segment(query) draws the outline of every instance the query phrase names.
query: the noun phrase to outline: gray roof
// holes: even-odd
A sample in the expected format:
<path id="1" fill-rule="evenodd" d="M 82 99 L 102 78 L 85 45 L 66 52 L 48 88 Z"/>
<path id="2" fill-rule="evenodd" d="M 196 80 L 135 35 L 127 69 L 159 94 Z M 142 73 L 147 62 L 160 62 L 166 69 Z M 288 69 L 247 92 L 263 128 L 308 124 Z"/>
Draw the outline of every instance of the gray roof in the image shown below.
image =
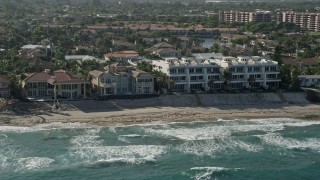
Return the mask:
<path id="1" fill-rule="evenodd" d="M 197 59 L 222 59 L 220 58 L 224 57 L 222 53 L 194 53 L 191 55 Z"/>

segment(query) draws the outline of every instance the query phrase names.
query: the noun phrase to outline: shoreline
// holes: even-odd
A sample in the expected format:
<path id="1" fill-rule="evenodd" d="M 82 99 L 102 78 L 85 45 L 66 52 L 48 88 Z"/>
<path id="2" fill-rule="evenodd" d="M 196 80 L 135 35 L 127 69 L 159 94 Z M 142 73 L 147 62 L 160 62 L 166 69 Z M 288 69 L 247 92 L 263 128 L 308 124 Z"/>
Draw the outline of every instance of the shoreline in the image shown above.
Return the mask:
<path id="1" fill-rule="evenodd" d="M 84 112 L 79 109 L 52 111 L 50 112 L 45 110 L 37 109 L 33 110 L 37 113 L 19 115 L 10 113 L 0 113 L 0 126 L 25 126 L 29 127 L 39 124 L 59 122 L 64 123 L 84 123 L 93 125 L 104 126 L 124 125 L 141 124 L 157 122 L 181 122 L 204 121 L 215 121 L 221 119 L 227 120 L 242 119 L 288 118 L 302 119 L 306 120 L 310 119 L 315 120 L 320 120 L 320 105 L 316 104 L 293 105 L 283 104 L 274 105 L 248 105 L 242 106 L 238 105 L 222 106 L 208 107 L 204 106 L 194 107 L 155 107 L 133 108 L 130 109 L 124 108 L 120 110 L 98 109 L 98 111 L 92 112 Z"/>

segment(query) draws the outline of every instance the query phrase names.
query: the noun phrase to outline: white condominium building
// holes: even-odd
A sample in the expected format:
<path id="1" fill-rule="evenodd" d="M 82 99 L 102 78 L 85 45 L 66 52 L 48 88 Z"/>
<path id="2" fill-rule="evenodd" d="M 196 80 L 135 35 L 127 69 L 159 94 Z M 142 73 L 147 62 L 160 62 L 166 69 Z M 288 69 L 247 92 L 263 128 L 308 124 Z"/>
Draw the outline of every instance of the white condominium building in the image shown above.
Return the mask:
<path id="1" fill-rule="evenodd" d="M 279 83 L 281 80 L 279 74 L 278 62 L 269 60 L 263 59 L 259 56 L 240 56 L 236 58 L 234 57 L 223 57 L 220 63 L 221 67 L 225 70 L 228 70 L 231 74 L 231 89 L 252 88 L 259 88 L 261 87 L 266 88 L 270 87 L 277 88 L 279 87 Z"/>
<path id="2" fill-rule="evenodd" d="M 184 58 L 180 59 L 174 58 L 165 58 L 165 60 L 157 60 L 153 61 L 154 70 L 158 70 L 168 75 L 170 79 L 174 81 L 174 90 L 182 92 L 189 92 L 192 90 L 208 91 L 209 87 L 208 83 L 210 79 L 214 79 L 213 80 L 212 88 L 220 89 L 223 82 L 222 78 L 221 80 L 220 66 L 211 60 L 203 60 L 199 59 L 195 60 L 194 58 Z"/>
<path id="3" fill-rule="evenodd" d="M 174 81 L 174 90 L 182 92 L 189 92 L 192 90 L 203 91 L 207 91 L 211 89 L 221 89 L 226 85 L 230 86 L 231 89 L 256 88 L 264 87 L 265 88 L 271 87 L 278 88 L 280 80 L 279 75 L 278 63 L 274 61 L 262 59 L 258 56 L 246 57 L 222 57 L 218 55 L 216 56 L 213 54 L 210 59 L 193 58 L 184 58 L 180 59 L 174 58 L 167 58 L 163 60 L 154 60 L 152 64 L 153 64 L 155 70 L 158 70 L 168 75 L 170 79 Z M 231 74 L 230 79 L 224 76 L 224 71 L 229 71 Z"/>

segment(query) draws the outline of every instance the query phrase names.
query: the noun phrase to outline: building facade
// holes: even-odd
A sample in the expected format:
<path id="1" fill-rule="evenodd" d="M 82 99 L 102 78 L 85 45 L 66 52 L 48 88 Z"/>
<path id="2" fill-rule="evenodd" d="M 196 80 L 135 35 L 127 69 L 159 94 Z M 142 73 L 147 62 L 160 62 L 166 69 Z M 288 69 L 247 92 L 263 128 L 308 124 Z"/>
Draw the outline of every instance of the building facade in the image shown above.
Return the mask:
<path id="1" fill-rule="evenodd" d="M 305 87 L 320 86 L 320 75 L 302 75 L 298 76 L 298 78 L 300 82 L 300 86 Z"/>
<path id="2" fill-rule="evenodd" d="M 250 88 L 278 88 L 280 81 L 278 63 L 274 61 L 262 59 L 258 56 L 246 57 L 222 57 L 219 55 L 215 56 L 211 56 L 216 58 L 207 59 L 195 58 L 184 58 L 180 59 L 174 58 L 167 58 L 163 60 L 154 60 L 153 63 L 154 69 L 162 72 L 169 76 L 170 80 L 174 80 L 174 86 L 173 90 L 181 92 L 189 92 L 193 90 L 199 91 L 203 91 L 223 89 L 225 86 L 229 86 L 231 90 Z M 226 71 L 230 73 L 230 77 L 226 77 L 225 72 Z"/>
<path id="3" fill-rule="evenodd" d="M 240 56 L 236 58 L 234 57 L 223 57 L 220 63 L 221 67 L 225 70 L 230 71 L 231 75 L 229 80 L 231 89 L 255 88 L 278 88 L 281 80 L 279 74 L 280 74 L 279 70 L 278 63 L 274 61 L 263 59 L 258 56 Z"/>
<path id="4" fill-rule="evenodd" d="M 68 72 L 63 70 L 59 70 L 52 72 L 49 70 L 44 71 L 46 72 L 41 72 L 29 74 L 27 76 L 22 82 L 22 87 L 24 88 L 25 96 L 29 98 L 50 98 L 54 99 L 61 98 L 70 99 L 74 99 L 82 97 L 86 98 L 86 85 L 88 82 Z"/>
<path id="5" fill-rule="evenodd" d="M 181 92 L 189 92 L 193 90 L 202 91 L 209 91 L 209 85 L 208 83 L 210 79 L 213 79 L 214 81 L 211 88 L 220 89 L 223 82 L 222 78 L 221 80 L 220 66 L 214 62 L 212 62 L 209 60 L 189 58 L 184 58 L 180 59 L 174 58 L 166 58 L 163 60 L 154 60 L 152 63 L 155 70 L 158 70 L 168 75 L 170 80 L 174 81 L 174 85 L 173 90 Z"/>
<path id="6" fill-rule="evenodd" d="M 289 11 L 286 11 L 282 12 L 278 12 L 277 15 L 277 24 L 288 22 L 293 23 L 297 25 L 301 28 L 305 30 L 307 30 L 319 32 L 320 30 L 320 13 L 316 13 L 300 12 Z"/>
<path id="7" fill-rule="evenodd" d="M 154 94 L 154 78 L 151 74 L 141 71 L 131 70 L 127 72 L 124 71 L 120 72 L 115 72 L 110 69 L 106 71 L 97 71 L 99 70 L 90 71 L 89 73 L 92 77 L 91 82 L 97 94 L 101 95 L 132 94 Z"/>
<path id="8" fill-rule="evenodd" d="M 230 23 L 237 22 L 243 23 L 254 22 L 271 22 L 272 18 L 271 17 L 271 12 L 269 11 L 262 11 L 248 12 L 230 11 L 220 11 L 219 14 L 219 21 L 222 22 Z"/>

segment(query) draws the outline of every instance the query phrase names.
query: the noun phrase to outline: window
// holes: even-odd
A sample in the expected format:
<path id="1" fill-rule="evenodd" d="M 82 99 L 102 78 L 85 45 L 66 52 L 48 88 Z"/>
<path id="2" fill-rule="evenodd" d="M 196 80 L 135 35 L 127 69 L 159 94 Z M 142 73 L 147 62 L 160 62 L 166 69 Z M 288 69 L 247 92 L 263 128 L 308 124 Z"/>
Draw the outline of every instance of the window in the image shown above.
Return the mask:
<path id="1" fill-rule="evenodd" d="M 48 90 L 48 95 L 50 96 L 54 95 L 54 91 L 52 90 Z"/>
<path id="2" fill-rule="evenodd" d="M 47 88 L 47 83 L 45 82 L 39 82 L 38 84 L 38 88 L 42 89 Z"/>
<path id="3" fill-rule="evenodd" d="M 243 72 L 243 69 L 245 68 L 241 67 L 237 67 L 236 70 L 236 72 Z"/>
<path id="4" fill-rule="evenodd" d="M 191 76 L 190 79 L 192 81 L 196 81 L 197 80 L 197 76 Z"/>
<path id="5" fill-rule="evenodd" d="M 174 90 L 182 92 L 183 91 L 185 91 L 185 85 L 183 84 L 175 84 L 174 86 Z"/>
<path id="6" fill-rule="evenodd" d="M 38 96 L 46 96 L 46 90 L 39 90 L 38 92 Z"/>
<path id="7" fill-rule="evenodd" d="M 179 70 L 178 68 L 178 73 L 180 74 L 184 74 L 185 73 L 185 69 L 180 68 Z"/>
<path id="8" fill-rule="evenodd" d="M 196 68 L 196 73 L 202 73 L 202 68 Z"/>
<path id="9" fill-rule="evenodd" d="M 105 88 L 105 93 L 108 94 L 113 94 L 113 89 L 111 88 Z"/>
<path id="10" fill-rule="evenodd" d="M 144 94 L 149 94 L 150 92 L 150 87 L 146 87 L 142 88 L 144 89 Z"/>
<path id="11" fill-rule="evenodd" d="M 243 84 L 241 83 L 231 83 L 231 88 L 234 89 L 239 89 L 243 88 Z"/>
<path id="12" fill-rule="evenodd" d="M 71 85 L 67 84 L 63 84 L 61 88 L 64 90 L 71 90 Z"/>
<path id="13" fill-rule="evenodd" d="M 220 73 L 220 69 L 218 68 L 207 68 L 207 73 Z"/>
<path id="14" fill-rule="evenodd" d="M 235 72 L 235 68 L 229 68 L 230 73 L 231 72 Z"/>
<path id="15" fill-rule="evenodd" d="M 77 98 L 78 94 L 77 91 L 74 91 L 72 94 L 72 98 Z"/>
<path id="16" fill-rule="evenodd" d="M 238 79 L 238 76 L 236 75 L 232 75 L 232 80 L 234 80 Z"/>
<path id="17" fill-rule="evenodd" d="M 260 67 L 254 67 L 253 71 L 256 72 L 260 72 Z"/>
<path id="18" fill-rule="evenodd" d="M 194 73 L 194 69 L 192 67 L 190 70 L 189 68 L 189 73 Z"/>
<path id="19" fill-rule="evenodd" d="M 276 79 L 277 77 L 277 75 L 275 74 L 267 74 L 266 78 L 267 76 L 267 79 Z"/>
<path id="20" fill-rule="evenodd" d="M 275 67 L 270 67 L 270 71 L 274 72 L 277 71 L 277 67 L 273 66 Z"/>
<path id="21" fill-rule="evenodd" d="M 248 72 L 252 72 L 253 71 L 252 67 L 248 67 Z"/>
<path id="22" fill-rule="evenodd" d="M 71 93 L 69 92 L 62 92 L 62 97 L 67 98 L 71 98 Z"/>
<path id="23" fill-rule="evenodd" d="M 220 78 L 220 76 L 218 75 L 210 75 L 209 77 L 208 75 L 208 80 L 212 79 L 217 80 L 221 79 Z"/>
<path id="24" fill-rule="evenodd" d="M 175 74 L 176 73 L 176 69 L 170 69 L 170 74 Z"/>

